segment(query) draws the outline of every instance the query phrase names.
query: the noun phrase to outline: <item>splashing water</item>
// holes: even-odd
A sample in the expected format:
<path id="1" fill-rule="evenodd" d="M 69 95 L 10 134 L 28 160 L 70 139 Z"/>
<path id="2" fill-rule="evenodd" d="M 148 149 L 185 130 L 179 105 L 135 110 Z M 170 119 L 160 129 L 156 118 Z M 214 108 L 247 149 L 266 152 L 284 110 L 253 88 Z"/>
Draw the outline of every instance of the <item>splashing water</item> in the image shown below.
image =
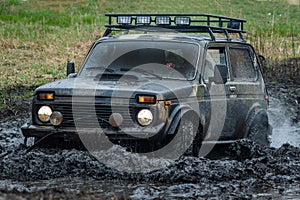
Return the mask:
<path id="1" fill-rule="evenodd" d="M 273 128 L 272 141 L 271 146 L 277 148 L 278 148 L 283 145 L 283 144 L 288 143 L 296 147 L 300 147 L 300 123 L 296 124 L 292 124 L 290 117 L 286 115 L 286 105 L 278 99 L 274 98 L 270 98 L 270 106 L 268 111 L 270 123 Z"/>

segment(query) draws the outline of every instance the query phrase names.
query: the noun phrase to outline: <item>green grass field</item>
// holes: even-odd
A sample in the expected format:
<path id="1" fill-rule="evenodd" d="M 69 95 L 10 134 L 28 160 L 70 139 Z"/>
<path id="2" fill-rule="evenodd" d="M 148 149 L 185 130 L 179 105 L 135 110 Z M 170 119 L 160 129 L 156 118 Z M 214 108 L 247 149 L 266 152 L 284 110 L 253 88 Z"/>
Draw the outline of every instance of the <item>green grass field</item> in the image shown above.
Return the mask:
<path id="1" fill-rule="evenodd" d="M 289 58 L 300 57 L 299 39 L 300 35 L 300 0 L 289 0 L 289 4 L 286 0 L 256 0 L 252 1 L 230 0 L 223 1 L 209 0 L 188 0 L 183 2 L 174 0 L 128 0 L 124 1 L 114 0 L 33 0 L 0 0 L 0 52 L 1 56 L 0 65 L 0 90 L 5 91 L 10 88 L 23 86 L 27 87 L 36 86 L 65 76 L 65 67 L 67 60 L 73 60 L 79 67 L 93 41 L 101 36 L 104 30 L 104 25 L 108 22 L 103 14 L 112 12 L 117 13 L 208 13 L 247 19 L 245 29 L 247 30 L 246 39 L 254 45 L 258 53 L 262 54 L 269 59 L 278 61 Z M 1 96 L 5 95 L 2 91 Z"/>

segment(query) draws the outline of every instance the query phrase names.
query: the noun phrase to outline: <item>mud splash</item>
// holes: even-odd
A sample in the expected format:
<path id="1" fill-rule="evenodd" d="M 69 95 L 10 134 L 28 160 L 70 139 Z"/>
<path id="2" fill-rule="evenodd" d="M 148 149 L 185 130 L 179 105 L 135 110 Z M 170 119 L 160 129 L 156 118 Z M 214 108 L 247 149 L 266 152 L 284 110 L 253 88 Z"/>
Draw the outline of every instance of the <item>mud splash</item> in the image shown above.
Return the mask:
<path id="1" fill-rule="evenodd" d="M 268 111 L 270 122 L 273 128 L 272 141 L 272 142 L 271 146 L 274 147 L 278 148 L 285 143 L 288 143 L 296 147 L 300 147 L 300 122 L 296 123 L 292 122 L 291 118 L 286 116 L 286 108 L 283 102 L 282 102 L 278 99 L 274 98 L 270 98 L 270 107 Z"/>
<path id="2" fill-rule="evenodd" d="M 298 198 L 300 194 L 300 148 L 287 143 L 296 139 L 291 139 L 287 133 L 278 134 L 291 128 L 279 130 L 283 125 L 279 125 L 273 136 L 274 145 L 270 148 L 260 146 L 248 140 L 241 140 L 229 146 L 222 159 L 215 160 L 204 158 L 183 157 L 163 169 L 146 173 L 132 173 L 119 172 L 100 163 L 87 152 L 78 150 L 37 149 L 25 154 L 26 149 L 22 144 L 23 138 L 18 127 L 24 123 L 25 119 L 0 124 L 0 197 L 11 199 L 17 199 L 21 197 L 33 199 L 48 198 L 107 198 L 156 199 L 160 198 L 167 199 L 181 198 L 248 199 L 283 198 Z M 282 111 L 274 106 L 280 103 L 274 98 L 271 102 L 270 118 L 273 124 L 278 124 L 283 120 L 277 118 Z M 146 161 L 133 155 L 132 159 L 142 164 Z M 109 151 L 105 156 L 111 156 Z M 115 150 L 121 151 L 117 146 Z M 116 164 L 119 157 L 116 157 Z M 272 115 L 277 117 L 272 119 Z M 168 162 L 164 160 L 160 162 Z"/>

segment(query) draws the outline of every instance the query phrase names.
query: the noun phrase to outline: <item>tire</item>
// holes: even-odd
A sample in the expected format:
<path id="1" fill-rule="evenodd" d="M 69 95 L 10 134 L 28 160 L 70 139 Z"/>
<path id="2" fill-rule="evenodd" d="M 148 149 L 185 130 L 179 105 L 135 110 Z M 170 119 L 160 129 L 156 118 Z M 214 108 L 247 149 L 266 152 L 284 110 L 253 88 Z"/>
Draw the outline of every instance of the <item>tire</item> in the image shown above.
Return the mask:
<path id="1" fill-rule="evenodd" d="M 193 118 L 184 117 L 182 118 L 180 123 L 175 136 L 175 149 L 180 152 L 184 152 L 183 156 L 191 156 L 198 157 L 199 152 L 201 147 L 201 138 L 198 129 L 198 120 L 193 119 Z"/>
<path id="2" fill-rule="evenodd" d="M 192 156 L 195 157 L 199 157 L 199 153 L 202 145 L 202 128 L 200 132 L 199 130 L 200 130 L 199 128 L 194 139 L 192 146 Z"/>
<path id="3" fill-rule="evenodd" d="M 267 113 L 263 110 L 259 110 L 254 112 L 253 119 L 251 120 L 251 124 L 249 128 L 249 130 L 247 134 L 247 138 L 255 142 L 260 145 L 265 146 L 270 146 L 270 137 L 272 129 L 268 121 L 268 117 Z"/>

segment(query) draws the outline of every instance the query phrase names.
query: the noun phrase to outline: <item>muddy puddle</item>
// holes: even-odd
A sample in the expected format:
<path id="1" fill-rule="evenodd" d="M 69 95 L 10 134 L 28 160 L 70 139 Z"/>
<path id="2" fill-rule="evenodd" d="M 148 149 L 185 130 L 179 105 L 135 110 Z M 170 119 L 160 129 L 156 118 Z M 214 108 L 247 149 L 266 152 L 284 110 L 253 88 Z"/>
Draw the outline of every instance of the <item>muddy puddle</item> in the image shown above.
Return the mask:
<path id="1" fill-rule="evenodd" d="M 87 152 L 78 150 L 36 149 L 28 153 L 22 144 L 23 140 L 19 128 L 24 123 L 26 118 L 0 124 L 0 199 L 20 199 L 20 197 L 27 199 L 52 199 L 67 198 L 76 199 L 80 198 L 87 199 L 99 198 L 104 199 L 186 199 L 190 198 L 217 199 L 293 199 L 300 198 L 300 129 L 299 124 L 292 124 L 284 114 L 284 106 L 279 100 L 272 98 L 270 106 L 269 117 L 274 128 L 271 148 L 261 147 L 247 140 L 241 140 L 231 145 L 226 151 L 221 159 L 183 157 L 162 169 L 143 173 L 130 173 L 117 171 L 101 163 Z M 131 158 L 135 162 L 141 162 L 142 168 L 144 160 L 133 154 Z M 160 162 L 168 162 L 166 159 Z M 117 155 L 114 159 L 118 161 Z"/>

